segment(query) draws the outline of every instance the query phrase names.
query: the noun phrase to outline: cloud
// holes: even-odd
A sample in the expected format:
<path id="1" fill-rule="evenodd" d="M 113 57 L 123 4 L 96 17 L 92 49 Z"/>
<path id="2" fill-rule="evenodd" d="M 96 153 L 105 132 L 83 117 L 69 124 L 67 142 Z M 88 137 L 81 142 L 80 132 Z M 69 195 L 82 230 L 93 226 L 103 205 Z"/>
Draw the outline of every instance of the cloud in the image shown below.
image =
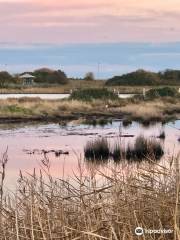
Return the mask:
<path id="1" fill-rule="evenodd" d="M 142 41 L 150 41 L 154 42 L 167 41 L 176 41 L 180 40 L 180 28 L 178 23 L 180 19 L 180 5 L 179 0 L 156 0 L 156 4 L 149 0 L 142 0 L 137 2 L 136 0 L 97 0 L 99 1 L 91 0 L 67 0 L 69 1 L 41 0 L 14 0 L 4 1 L 0 0 L 0 30 L 1 32 L 0 41 L 33 42 L 56 43 L 101 42 L 110 42 L 129 41 L 133 42 Z"/>

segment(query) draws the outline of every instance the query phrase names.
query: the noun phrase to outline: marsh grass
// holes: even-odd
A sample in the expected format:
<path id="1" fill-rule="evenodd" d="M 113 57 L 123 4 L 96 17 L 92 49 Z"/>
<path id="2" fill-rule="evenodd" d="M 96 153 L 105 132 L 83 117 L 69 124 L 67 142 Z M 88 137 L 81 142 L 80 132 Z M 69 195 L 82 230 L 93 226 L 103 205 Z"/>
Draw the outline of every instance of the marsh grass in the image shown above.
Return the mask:
<path id="1" fill-rule="evenodd" d="M 84 149 L 84 152 L 85 158 L 93 161 L 94 160 L 99 160 L 101 161 L 108 160 L 110 156 L 110 146 L 107 139 L 105 138 L 98 138 L 92 141 L 88 141 Z"/>
<path id="2" fill-rule="evenodd" d="M 69 119 L 83 117 L 87 119 L 92 119 L 95 117 L 101 119 L 96 121 L 102 124 L 106 124 L 105 119 L 112 118 L 124 118 L 124 124 L 129 124 L 126 120 L 130 121 L 135 120 L 140 122 L 147 123 L 154 121 L 165 121 L 174 119 L 178 119 L 180 111 L 180 98 L 167 97 L 154 99 L 151 101 L 128 99 L 119 99 L 111 90 L 109 95 L 113 94 L 112 99 L 106 92 L 110 90 L 99 89 L 91 90 L 93 89 L 83 90 L 83 97 L 88 98 L 90 96 L 91 100 L 83 100 L 78 98 L 78 100 L 72 99 L 50 100 L 43 100 L 39 98 L 30 98 L 12 99 L 0 100 L 0 118 L 7 118 L 12 119 L 12 121 L 16 118 L 27 118 L 25 119 L 31 118 L 52 120 L 53 119 L 60 119 L 64 118 Z M 86 95 L 86 91 L 93 91 L 92 95 Z M 93 120 L 93 124 L 96 124 L 94 120 Z M 78 94 L 78 89 L 75 93 Z"/>
<path id="3" fill-rule="evenodd" d="M 127 147 L 123 146 L 122 145 L 120 139 L 116 140 L 113 144 L 110 144 L 107 139 L 108 138 L 103 137 L 88 141 L 84 149 L 84 154 L 86 159 L 92 161 L 96 160 L 97 161 L 103 162 L 105 159 L 109 160 L 113 159 L 115 163 L 123 160 L 134 161 L 134 162 L 139 161 L 148 160 L 149 158 L 153 158 L 154 160 L 158 160 L 164 155 L 164 151 L 162 146 L 160 142 L 155 139 L 148 139 L 143 136 L 138 136 L 133 144 L 127 144 Z"/>
<path id="4" fill-rule="evenodd" d="M 136 227 L 139 226 L 145 229 L 169 229 L 173 232 L 169 234 L 144 234 L 142 240 L 180 240 L 179 227 L 179 157 L 173 157 L 164 167 L 152 160 L 151 164 L 142 165 L 131 173 L 124 173 L 117 167 L 108 169 L 102 172 L 95 168 L 85 174 L 82 163 L 79 160 L 79 173 L 74 176 L 71 180 L 59 179 L 55 179 L 50 175 L 49 160 L 45 159 L 42 165 L 42 169 L 39 174 L 34 170 L 33 174 L 23 175 L 21 172 L 15 194 L 3 195 L 2 205 L 0 218 L 1 240 L 21 240 L 25 239 L 30 240 L 90 240 L 108 239 L 115 240 L 137 240 L 142 238 L 137 237 L 134 232 Z M 100 177 L 101 183 L 98 182 Z"/>
<path id="5" fill-rule="evenodd" d="M 132 145 L 128 145 L 126 152 L 126 158 L 129 160 L 137 160 L 141 161 L 145 159 L 154 158 L 152 159 L 158 160 L 164 155 L 164 151 L 162 146 L 157 140 L 153 139 L 147 139 L 143 136 L 138 136 L 140 137 L 137 137 L 134 144 Z"/>

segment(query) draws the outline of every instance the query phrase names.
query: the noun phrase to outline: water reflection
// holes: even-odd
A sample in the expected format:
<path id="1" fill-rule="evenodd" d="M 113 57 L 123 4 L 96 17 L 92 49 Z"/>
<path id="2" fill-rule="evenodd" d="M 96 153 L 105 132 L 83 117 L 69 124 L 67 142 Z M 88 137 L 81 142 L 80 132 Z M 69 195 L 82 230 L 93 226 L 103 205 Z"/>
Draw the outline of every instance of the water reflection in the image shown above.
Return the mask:
<path id="1" fill-rule="evenodd" d="M 14 184 L 20 169 L 24 172 L 31 172 L 35 168 L 39 171 L 41 162 L 43 159 L 43 155 L 35 154 L 30 155 L 24 152 L 23 149 L 33 150 L 35 149 L 49 151 L 51 150 L 68 152 L 70 155 L 65 155 L 61 154 L 58 156 L 51 152 L 48 156 L 51 162 L 51 174 L 56 177 L 67 176 L 72 176 L 73 172 L 76 172 L 78 165 L 78 159 L 84 160 L 84 148 L 87 142 L 88 141 L 100 137 L 106 137 L 112 143 L 121 135 L 121 144 L 123 145 L 132 144 L 137 136 L 142 135 L 146 137 L 157 138 L 159 135 L 161 130 L 165 131 L 166 138 L 161 140 L 164 148 L 165 154 L 161 161 L 165 161 L 169 156 L 176 154 L 179 150 L 180 143 L 177 141 L 180 137 L 180 121 L 171 122 L 164 125 L 157 123 L 149 126 L 145 128 L 140 124 L 136 122 L 132 122 L 129 126 L 123 126 L 122 121 L 116 120 L 104 126 L 97 125 L 93 126 L 86 124 L 79 124 L 69 123 L 64 127 L 58 124 L 50 123 L 49 124 L 45 123 L 37 124 L 31 123 L 27 125 L 21 124 L 16 124 L 0 125 L 0 153 L 3 153 L 8 145 L 8 154 L 9 158 L 6 175 L 6 182 L 10 185 Z M 108 162 L 109 163 L 112 167 L 112 162 Z M 85 168 L 88 167 L 86 163 Z"/>

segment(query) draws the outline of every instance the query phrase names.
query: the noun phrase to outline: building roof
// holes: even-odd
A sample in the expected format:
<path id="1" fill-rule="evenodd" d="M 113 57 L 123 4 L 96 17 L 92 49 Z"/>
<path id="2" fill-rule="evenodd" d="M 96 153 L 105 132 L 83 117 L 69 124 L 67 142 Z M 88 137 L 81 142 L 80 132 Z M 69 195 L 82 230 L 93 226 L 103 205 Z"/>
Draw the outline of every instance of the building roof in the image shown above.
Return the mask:
<path id="1" fill-rule="evenodd" d="M 20 76 L 20 78 L 24 79 L 28 79 L 32 78 L 32 79 L 36 77 L 32 76 L 34 75 L 28 74 L 27 73 Z"/>

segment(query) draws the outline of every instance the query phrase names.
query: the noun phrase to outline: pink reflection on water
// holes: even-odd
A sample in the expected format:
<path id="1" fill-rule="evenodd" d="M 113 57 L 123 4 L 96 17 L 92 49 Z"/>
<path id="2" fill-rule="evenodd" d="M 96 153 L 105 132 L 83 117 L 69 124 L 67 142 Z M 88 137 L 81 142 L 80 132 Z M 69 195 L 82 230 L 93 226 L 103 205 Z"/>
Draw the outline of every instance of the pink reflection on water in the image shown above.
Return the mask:
<path id="1" fill-rule="evenodd" d="M 115 121 L 110 125 L 103 127 L 98 126 L 94 127 L 78 125 L 69 125 L 65 128 L 58 125 L 59 124 L 37 125 L 23 126 L 12 128 L 5 128 L 0 130 L 0 152 L 3 153 L 8 145 L 8 153 L 9 159 L 6 172 L 6 186 L 14 186 L 20 170 L 24 173 L 28 172 L 32 174 L 34 167 L 38 173 L 41 167 L 41 160 L 43 159 L 43 155 L 28 155 L 22 150 L 26 149 L 31 150 L 36 149 L 43 150 L 41 149 L 50 150 L 60 150 L 69 151 L 69 155 L 62 155 L 56 158 L 54 154 L 48 155 L 51 164 L 50 171 L 53 176 L 58 178 L 72 176 L 73 174 L 78 172 L 78 160 L 83 161 L 83 150 L 85 145 L 88 140 L 91 140 L 99 136 L 106 136 L 111 143 L 116 140 L 120 130 L 121 129 L 122 134 L 132 134 L 136 136 L 133 138 L 121 138 L 122 144 L 133 143 L 134 139 L 141 134 L 146 136 L 155 137 L 159 135 L 161 129 L 164 129 L 166 133 L 166 138 L 164 142 L 162 140 L 165 150 L 165 157 L 171 156 L 178 153 L 180 144 L 178 142 L 180 125 L 180 121 L 176 121 L 174 125 L 171 123 L 162 127 L 161 124 L 156 124 L 147 128 L 143 128 L 139 123 L 133 123 L 130 127 L 126 128 L 122 126 L 120 121 Z M 122 164 L 118 167 L 126 174 L 134 167 L 131 165 L 127 166 Z M 100 171 L 106 171 L 102 166 L 98 166 Z M 91 167 L 86 165 L 86 170 Z M 111 163 L 109 167 L 113 167 Z"/>

